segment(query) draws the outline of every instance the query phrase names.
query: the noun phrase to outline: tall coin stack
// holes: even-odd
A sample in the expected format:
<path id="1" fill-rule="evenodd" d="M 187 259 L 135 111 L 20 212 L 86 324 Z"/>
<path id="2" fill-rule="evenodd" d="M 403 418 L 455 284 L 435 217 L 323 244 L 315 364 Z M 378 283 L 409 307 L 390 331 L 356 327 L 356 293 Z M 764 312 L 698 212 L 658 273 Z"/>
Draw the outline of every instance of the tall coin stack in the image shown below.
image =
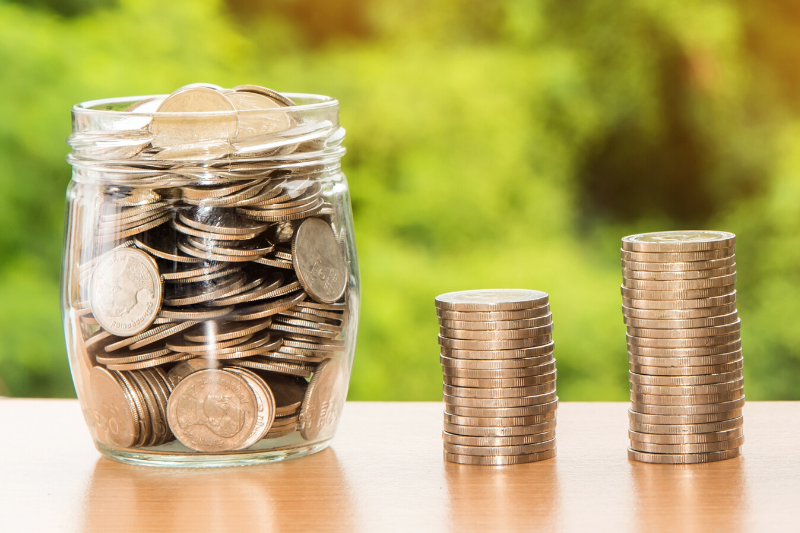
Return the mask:
<path id="1" fill-rule="evenodd" d="M 622 239 L 623 297 L 623 313 L 627 331 L 631 394 L 629 459 L 651 463 L 685 464 L 717 461 L 737 457 L 744 442 L 742 410 L 745 400 L 743 385 L 743 364 L 740 335 L 740 321 L 736 308 L 735 234 L 715 231 L 674 231 L 632 235 Z"/>
<path id="2" fill-rule="evenodd" d="M 435 298 L 440 327 L 440 360 L 443 368 L 444 430 L 444 457 L 447 461 L 464 464 L 491 465 L 505 465 L 533 462 L 551 458 L 556 454 L 555 432 L 557 403 L 552 317 L 546 292 L 530 290 L 499 289 L 455 292 L 441 295 Z"/>

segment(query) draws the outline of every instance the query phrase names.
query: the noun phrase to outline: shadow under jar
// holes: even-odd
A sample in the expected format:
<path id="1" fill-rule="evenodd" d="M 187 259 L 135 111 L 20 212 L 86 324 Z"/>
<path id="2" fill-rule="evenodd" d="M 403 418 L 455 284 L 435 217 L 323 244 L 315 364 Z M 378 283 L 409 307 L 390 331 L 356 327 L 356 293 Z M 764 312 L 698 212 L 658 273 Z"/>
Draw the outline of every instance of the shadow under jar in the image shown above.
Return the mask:
<path id="1" fill-rule="evenodd" d="M 340 166 L 345 131 L 339 126 L 338 101 L 329 97 L 301 94 L 279 94 L 261 87 L 243 86 L 230 89 L 196 83 L 168 95 L 90 101 L 74 106 L 69 160 L 74 172 L 69 186 L 62 271 L 62 306 L 66 340 L 74 384 L 88 426 L 98 449 L 111 458 L 134 464 L 186 466 L 220 466 L 269 462 L 323 450 L 332 439 L 347 392 L 356 340 L 360 285 L 348 186 Z"/>

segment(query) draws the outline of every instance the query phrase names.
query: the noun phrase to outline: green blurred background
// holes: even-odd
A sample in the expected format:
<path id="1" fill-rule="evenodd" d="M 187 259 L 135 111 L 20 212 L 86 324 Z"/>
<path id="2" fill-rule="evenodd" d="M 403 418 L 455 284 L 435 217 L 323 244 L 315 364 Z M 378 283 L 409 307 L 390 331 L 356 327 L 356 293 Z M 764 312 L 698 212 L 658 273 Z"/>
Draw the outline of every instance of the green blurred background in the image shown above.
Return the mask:
<path id="1" fill-rule="evenodd" d="M 789 0 L 733 1 L 637 0 L 550 1 L 500 0 L 0 0 L 0 395 L 73 397 L 58 309 L 64 194 L 70 171 L 64 160 L 72 103 L 97 98 L 167 92 L 199 80 L 227 86 L 250 83 L 285 91 L 324 93 L 339 98 L 349 151 L 343 163 L 351 185 L 363 285 L 361 325 L 349 398 L 359 400 L 437 400 L 441 393 L 434 295 L 451 290 L 498 287 L 534 287 L 551 293 L 562 400 L 624 400 L 627 396 L 627 361 L 621 312 L 619 238 L 634 232 L 692 228 L 721 229 L 737 233 L 738 282 L 748 399 L 800 399 L 800 89 L 800 4 Z"/>

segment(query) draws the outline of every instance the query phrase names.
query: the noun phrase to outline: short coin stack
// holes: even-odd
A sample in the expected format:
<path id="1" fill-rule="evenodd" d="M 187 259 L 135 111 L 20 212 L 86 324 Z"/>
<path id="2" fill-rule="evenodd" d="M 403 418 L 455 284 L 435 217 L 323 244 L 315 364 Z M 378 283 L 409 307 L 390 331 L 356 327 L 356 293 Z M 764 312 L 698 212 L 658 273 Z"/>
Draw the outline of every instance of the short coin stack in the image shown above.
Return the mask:
<path id="1" fill-rule="evenodd" d="M 627 329 L 631 394 L 629 459 L 652 463 L 685 464 L 717 461 L 737 457 L 744 441 L 742 410 L 745 400 L 743 385 L 740 321 L 736 310 L 734 234 L 714 231 L 675 231 L 634 235 L 622 238 L 623 298 L 623 314 Z"/>
<path id="2" fill-rule="evenodd" d="M 435 297 L 440 327 L 439 343 L 444 385 L 444 457 L 447 461 L 464 464 L 491 465 L 505 465 L 533 462 L 551 458 L 556 454 L 555 432 L 557 403 L 552 319 L 547 293 L 531 290 L 500 289 L 453 292 Z"/>

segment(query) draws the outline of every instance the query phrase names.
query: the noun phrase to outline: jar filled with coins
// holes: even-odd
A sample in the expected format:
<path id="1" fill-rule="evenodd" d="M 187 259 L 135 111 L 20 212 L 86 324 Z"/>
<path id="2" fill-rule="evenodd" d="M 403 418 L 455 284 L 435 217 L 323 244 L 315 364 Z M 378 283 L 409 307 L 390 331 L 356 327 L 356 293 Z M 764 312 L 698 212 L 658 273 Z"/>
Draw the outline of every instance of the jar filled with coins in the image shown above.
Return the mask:
<path id="1" fill-rule="evenodd" d="M 62 303 L 67 347 L 75 386 L 89 429 L 99 450 L 114 459 L 137 464 L 200 466 L 248 464 L 294 457 L 325 449 L 332 437 L 346 397 L 357 332 L 360 286 L 348 186 L 340 166 L 344 136 L 335 99 L 318 95 L 278 93 L 267 88 L 248 85 L 227 89 L 208 84 L 193 84 L 166 95 L 92 101 L 74 106 L 69 160 L 74 172 L 69 186 L 62 274 Z"/>

